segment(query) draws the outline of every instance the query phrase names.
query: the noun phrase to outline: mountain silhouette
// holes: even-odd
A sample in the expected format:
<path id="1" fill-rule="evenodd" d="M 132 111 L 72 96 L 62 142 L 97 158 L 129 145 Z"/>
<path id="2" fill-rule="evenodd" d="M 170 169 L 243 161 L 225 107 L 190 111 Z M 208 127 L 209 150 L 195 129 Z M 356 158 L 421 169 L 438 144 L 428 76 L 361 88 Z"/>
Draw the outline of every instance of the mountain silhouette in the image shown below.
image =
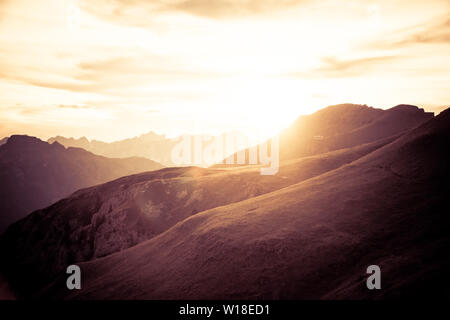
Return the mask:
<path id="1" fill-rule="evenodd" d="M 172 166 L 173 164 L 171 160 L 171 151 L 177 142 L 175 140 L 166 138 L 165 136 L 150 132 L 137 137 L 131 138 L 109 143 L 97 140 L 93 140 L 89 141 L 85 136 L 77 139 L 58 136 L 48 139 L 49 143 L 57 142 L 67 147 L 75 147 L 82 148 L 95 154 L 113 158 L 143 157 L 153 160 L 167 166 Z"/>
<path id="2" fill-rule="evenodd" d="M 79 264 L 83 271 L 85 285 L 81 291 L 71 292 L 64 289 L 65 276 L 60 276 L 38 296 L 55 298 L 136 299 L 320 299 L 369 299 L 407 297 L 449 297 L 449 280 L 444 276 L 450 265 L 450 239 L 447 231 L 450 226 L 449 203 L 445 197 L 449 193 L 450 129 L 450 108 L 438 116 L 400 137 L 393 142 L 339 168 L 261 196 L 204 211 L 185 219 L 162 234 L 136 246 L 103 258 Z M 365 283 L 367 266 L 379 265 L 382 271 L 383 290 L 368 290 Z"/>
<path id="3" fill-rule="evenodd" d="M 6 143 L 0 147 L 0 179 L 2 183 L 0 187 L 0 232 L 10 224 L 34 210 L 45 207 L 81 188 L 98 184 L 123 176 L 139 172 L 154 170 L 163 166 L 151 160 L 140 158 L 114 159 L 98 156 L 79 148 L 66 148 L 58 143 L 50 144 L 33 137 L 18 135 L 10 136 Z"/>
<path id="4" fill-rule="evenodd" d="M 230 131 L 216 136 L 204 134 L 188 134 L 172 138 L 168 138 L 162 135 L 158 135 L 152 132 L 136 137 L 108 143 L 102 141 L 94 140 L 89 141 L 86 137 L 75 139 L 58 136 L 48 139 L 49 143 L 57 142 L 67 147 L 79 147 L 99 155 L 117 158 L 121 158 L 133 156 L 144 157 L 159 162 L 166 166 L 198 166 L 207 167 L 233 152 L 239 150 L 234 145 L 231 151 L 224 148 L 222 158 L 220 155 L 214 156 L 213 160 L 203 158 L 201 159 L 195 159 L 193 155 L 193 144 L 197 143 L 201 144 L 202 151 L 217 141 L 226 141 L 227 136 L 245 141 L 247 137 L 242 133 L 235 131 Z M 188 158 L 186 162 L 180 163 L 173 159 L 174 155 L 172 154 L 177 145 L 181 144 L 185 141 L 190 141 L 192 154 Z"/>

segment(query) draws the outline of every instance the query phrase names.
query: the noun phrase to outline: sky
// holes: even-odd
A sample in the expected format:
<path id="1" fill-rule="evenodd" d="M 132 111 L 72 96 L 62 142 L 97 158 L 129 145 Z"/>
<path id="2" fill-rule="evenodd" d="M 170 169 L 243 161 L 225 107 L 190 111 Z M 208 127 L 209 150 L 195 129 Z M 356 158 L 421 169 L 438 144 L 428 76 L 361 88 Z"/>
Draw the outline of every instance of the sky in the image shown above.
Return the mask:
<path id="1" fill-rule="evenodd" d="M 229 131 L 240 131 L 249 135 L 270 136 L 293 122 L 299 115 L 311 113 L 328 105 L 343 103 L 359 103 L 385 109 L 402 103 L 416 105 L 437 113 L 450 105 L 450 0 L 377 0 L 365 1 L 319 0 L 100 0 L 0 0 L 0 137 L 16 134 L 28 134 L 45 139 L 57 135 L 112 141 L 135 136 L 151 131 L 172 136 L 188 133 L 218 134 Z"/>

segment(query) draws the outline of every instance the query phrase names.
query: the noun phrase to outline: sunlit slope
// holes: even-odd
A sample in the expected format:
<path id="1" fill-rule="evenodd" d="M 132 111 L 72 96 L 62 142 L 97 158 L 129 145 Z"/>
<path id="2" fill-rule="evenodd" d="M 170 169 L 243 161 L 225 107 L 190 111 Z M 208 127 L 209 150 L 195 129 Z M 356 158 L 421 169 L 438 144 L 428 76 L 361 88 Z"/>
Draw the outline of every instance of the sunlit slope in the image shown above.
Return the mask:
<path id="1" fill-rule="evenodd" d="M 9 276 L 9 280 L 25 295 L 51 280 L 69 264 L 98 258 L 130 247 L 160 234 L 179 222 L 202 211 L 240 201 L 267 193 L 324 173 L 361 157 L 392 141 L 395 137 L 369 144 L 321 155 L 304 158 L 282 163 L 277 176 L 262 176 L 258 167 L 221 170 L 196 168 L 169 168 L 122 178 L 99 186 L 81 190 L 45 209 L 37 211 L 12 226 L 0 241 L 0 245 L 4 259 L 1 265 Z"/>
<path id="2" fill-rule="evenodd" d="M 385 110 L 359 105 L 345 104 L 343 105 L 329 106 L 310 115 L 301 117 L 289 128 L 283 131 L 280 137 L 280 151 L 282 159 L 289 159 L 307 155 L 320 153 L 353 146 L 398 134 L 411 129 L 433 118 L 433 113 L 427 113 L 415 106 L 401 105 Z"/>
<path id="3" fill-rule="evenodd" d="M 365 105 L 347 104 L 341 104 L 326 107 L 312 114 L 300 116 L 292 125 L 281 132 L 278 138 L 279 142 L 279 158 L 283 161 L 355 146 L 393 136 L 402 134 L 416 127 L 433 118 L 433 114 L 411 105 L 400 105 L 386 110 L 369 107 Z M 234 167 L 239 159 L 236 153 L 228 158 L 232 164 L 227 164 L 225 160 L 215 167 Z M 245 163 L 250 163 L 249 149 L 245 149 Z M 266 152 L 267 146 L 263 145 L 263 151 Z M 256 147 L 258 151 L 261 145 Z M 256 155 L 259 163 L 259 155 Z"/>
<path id="4" fill-rule="evenodd" d="M 73 298 L 135 298 L 158 299 L 241 298 L 377 298 L 449 296 L 449 281 L 445 275 L 448 271 L 450 242 L 448 231 L 450 224 L 448 196 L 449 192 L 450 134 L 450 109 L 409 134 L 355 162 L 311 179 L 265 195 L 203 212 L 185 220 L 159 236 L 125 251 L 81 265 L 84 276 L 84 289 L 70 293 L 64 288 L 65 275 L 44 291 L 43 296 Z M 369 291 L 365 287 L 365 273 L 367 265 L 379 264 L 382 271 L 382 290 Z"/>

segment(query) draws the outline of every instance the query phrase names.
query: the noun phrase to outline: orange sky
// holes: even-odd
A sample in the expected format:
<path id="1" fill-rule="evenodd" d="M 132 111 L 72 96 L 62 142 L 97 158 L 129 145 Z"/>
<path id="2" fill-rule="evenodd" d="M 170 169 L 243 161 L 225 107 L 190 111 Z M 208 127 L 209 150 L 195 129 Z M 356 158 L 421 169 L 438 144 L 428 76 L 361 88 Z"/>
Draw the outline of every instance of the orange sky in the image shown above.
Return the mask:
<path id="1" fill-rule="evenodd" d="M 286 126 L 298 116 L 331 104 L 350 102 L 386 108 L 402 103 L 419 105 L 430 111 L 439 111 L 450 104 L 450 2 L 446 0 L 317 1 L 309 0 L 158 0 L 154 1 L 98 0 L 2 0 L 0 4 L 0 137 L 21 132 L 45 138 L 56 135 L 94 138 L 111 141 L 151 131 L 173 135 L 189 132 L 217 133 L 235 130 L 269 135 Z"/>

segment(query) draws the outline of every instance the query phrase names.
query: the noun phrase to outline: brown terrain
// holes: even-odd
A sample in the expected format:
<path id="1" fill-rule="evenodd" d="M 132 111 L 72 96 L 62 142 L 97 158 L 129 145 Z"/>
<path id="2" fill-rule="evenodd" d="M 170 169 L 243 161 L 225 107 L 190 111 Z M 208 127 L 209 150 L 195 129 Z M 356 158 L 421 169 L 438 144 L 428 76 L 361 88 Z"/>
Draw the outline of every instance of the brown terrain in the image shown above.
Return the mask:
<path id="1" fill-rule="evenodd" d="M 66 148 L 58 143 L 50 144 L 34 137 L 14 135 L 7 139 L 6 143 L 0 146 L 0 211 L 0 233 L 10 224 L 22 218 L 34 210 L 45 207 L 81 188 L 91 186 L 134 173 L 158 169 L 164 167 L 158 163 L 144 158 L 113 159 L 96 155 L 79 148 Z"/>
<path id="2" fill-rule="evenodd" d="M 366 143 L 405 132 L 433 118 L 433 114 L 411 105 L 399 105 L 386 110 L 369 107 L 365 105 L 341 104 L 324 108 L 310 115 L 301 116 L 288 128 L 282 131 L 279 137 L 280 160 L 286 160 L 295 159 L 306 156 L 323 153 Z M 231 167 L 236 165 L 219 164 L 215 167 Z M 249 162 L 248 148 L 245 152 L 246 163 Z M 237 154 L 232 155 L 233 163 L 237 163 Z M 258 150 L 262 146 L 257 146 Z"/>
<path id="3" fill-rule="evenodd" d="M 245 299 L 312 298 L 391 298 L 407 296 L 426 296 L 431 289 L 435 296 L 449 295 L 446 283 L 440 276 L 448 267 L 449 240 L 445 230 L 449 227 L 448 208 L 444 194 L 448 193 L 450 122 L 449 109 L 435 118 L 414 106 L 400 106 L 387 110 L 351 105 L 340 105 L 326 108 L 310 116 L 302 117 L 280 136 L 282 160 L 278 175 L 261 177 L 258 166 L 230 168 L 170 168 L 125 177 L 98 186 L 80 190 L 47 208 L 36 211 L 12 226 L 0 237 L 0 248 L 5 258 L 0 265 L 2 272 L 19 298 L 170 299 L 202 299 L 241 298 Z M 74 293 L 65 289 L 65 266 L 78 263 L 83 271 L 83 289 Z M 365 288 L 365 268 L 372 264 L 381 265 L 383 275 L 383 290 L 372 292 Z M 302 135 L 303 126 L 309 129 L 307 137 Z"/>
<path id="4" fill-rule="evenodd" d="M 449 193 L 450 129 L 450 110 L 446 110 L 441 115 L 385 146 L 349 164 L 282 189 L 243 201 L 207 210 L 182 221 L 162 234 L 127 250 L 80 265 L 84 273 L 84 289 L 76 292 L 65 291 L 58 280 L 44 290 L 42 294 L 49 297 L 109 299 L 113 298 L 140 299 L 217 299 L 229 298 L 258 299 L 293 299 L 343 298 L 348 299 L 414 297 L 450 297 L 449 281 L 445 276 L 450 264 L 449 249 L 450 206 L 445 195 Z M 366 267 L 372 264 L 380 265 L 383 273 L 383 290 L 368 291 L 365 287 L 364 278 Z"/>

